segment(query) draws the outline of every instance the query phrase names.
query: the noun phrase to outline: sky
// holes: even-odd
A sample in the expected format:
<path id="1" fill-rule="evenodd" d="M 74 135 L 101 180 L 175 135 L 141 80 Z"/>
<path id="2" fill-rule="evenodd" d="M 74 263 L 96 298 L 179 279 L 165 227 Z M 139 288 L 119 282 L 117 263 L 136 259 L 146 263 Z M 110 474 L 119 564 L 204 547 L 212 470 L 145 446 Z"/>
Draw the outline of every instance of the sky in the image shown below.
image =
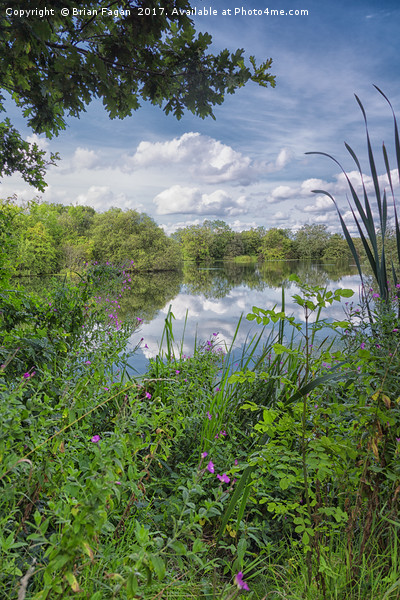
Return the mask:
<path id="1" fill-rule="evenodd" d="M 359 96 L 366 110 L 372 142 L 378 155 L 383 139 L 387 145 L 389 156 L 393 156 L 393 123 L 390 109 L 373 85 L 378 85 L 390 99 L 400 119 L 400 2 L 392 0 L 194 0 L 191 5 L 217 14 L 194 17 L 195 29 L 211 33 L 213 40 L 211 51 L 244 49 L 246 58 L 254 54 L 258 63 L 272 57 L 273 63 L 270 72 L 276 76 L 276 88 L 264 88 L 250 82 L 214 109 L 216 119 L 200 119 L 188 113 L 179 121 L 147 103 L 126 120 L 110 120 L 99 100 L 93 101 L 79 119 L 68 118 L 68 128 L 50 141 L 32 134 L 17 110 L 9 103 L 9 116 L 26 138 L 61 156 L 58 166 L 48 168 L 46 193 L 39 193 L 16 175 L 2 179 L 0 193 L 3 198 L 16 194 L 20 202 L 39 196 L 46 202 L 91 206 L 99 212 L 116 207 L 147 213 L 169 234 L 180 227 L 201 223 L 206 219 L 222 219 L 237 231 L 259 226 L 288 228 L 295 231 L 306 223 L 325 224 L 330 232 L 341 231 L 334 204 L 323 195 L 311 193 L 314 188 L 331 192 L 348 218 L 346 181 L 338 166 L 326 157 L 304 154 L 313 151 L 327 152 L 339 160 L 356 184 L 358 180 L 354 164 L 344 145 L 345 140 L 355 150 L 365 168 L 367 189 L 371 188 L 367 160 L 364 122 L 354 94 Z M 265 14 L 266 9 L 284 11 L 284 15 Z M 378 163 L 378 171 L 385 185 L 383 163 Z M 226 9 L 231 9 L 231 16 L 222 16 Z M 308 13 L 288 15 L 290 10 Z"/>

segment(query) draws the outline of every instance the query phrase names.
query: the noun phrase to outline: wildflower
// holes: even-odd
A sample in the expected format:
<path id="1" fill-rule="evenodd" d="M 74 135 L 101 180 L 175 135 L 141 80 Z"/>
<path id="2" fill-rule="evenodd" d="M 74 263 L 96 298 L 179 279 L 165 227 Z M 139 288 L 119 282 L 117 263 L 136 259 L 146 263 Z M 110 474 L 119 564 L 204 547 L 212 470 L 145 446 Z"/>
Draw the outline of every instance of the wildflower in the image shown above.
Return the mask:
<path id="1" fill-rule="evenodd" d="M 374 293 L 372 297 L 375 298 L 379 298 L 380 297 L 378 293 Z"/>
<path id="2" fill-rule="evenodd" d="M 236 576 L 235 574 L 234 581 L 235 583 L 239 589 L 243 589 L 244 590 L 249 591 L 249 587 L 247 583 L 243 580 L 243 574 L 240 570 Z"/>
<path id="3" fill-rule="evenodd" d="M 208 410 L 207 412 L 207 416 L 210 421 L 212 418 L 212 416 L 210 412 Z"/>
<path id="4" fill-rule="evenodd" d="M 177 374 L 177 376 L 180 372 L 180 370 L 175 370 L 175 374 Z"/>
<path id="5" fill-rule="evenodd" d="M 146 391 L 145 396 L 147 399 L 151 399 L 152 396 L 151 395 L 148 391 L 147 393 Z"/>
<path id="6" fill-rule="evenodd" d="M 91 365 L 91 361 L 87 360 L 87 362 L 86 360 L 84 364 L 87 365 Z"/>
<path id="7" fill-rule="evenodd" d="M 210 473 L 214 473 L 215 471 L 214 465 L 212 461 L 209 461 L 209 462 L 206 468 L 207 468 L 207 469 Z"/>
<path id="8" fill-rule="evenodd" d="M 147 344 L 147 342 L 144 347 L 146 349 L 148 349 L 149 348 Z"/>
<path id="9" fill-rule="evenodd" d="M 121 485 L 123 484 L 119 481 L 115 481 L 115 484 L 117 485 Z"/>
<path id="10" fill-rule="evenodd" d="M 142 322 L 142 319 L 140 317 L 136 317 L 136 318 L 138 322 L 138 323 Z"/>
<path id="11" fill-rule="evenodd" d="M 399 443 L 400 443 L 400 437 L 396 437 L 396 442 Z"/>
<path id="12" fill-rule="evenodd" d="M 234 464 L 236 467 L 238 465 L 238 461 L 239 460 L 235 459 Z"/>
<path id="13" fill-rule="evenodd" d="M 397 332 L 400 330 L 396 328 L 395 328 L 391 331 L 393 332 Z"/>
<path id="14" fill-rule="evenodd" d="M 365 344 L 363 341 L 360 345 L 360 348 L 363 349 L 365 348 Z"/>
<path id="15" fill-rule="evenodd" d="M 227 434 L 225 430 L 221 430 L 219 433 L 219 435 L 224 436 L 228 435 Z"/>
<path id="16" fill-rule="evenodd" d="M 91 442 L 96 443 L 98 443 L 100 440 L 101 439 L 99 435 L 95 435 L 91 438 Z"/>
<path id="17" fill-rule="evenodd" d="M 208 454 L 206 451 L 201 454 L 201 458 L 204 458 L 208 456 Z"/>
<path id="18" fill-rule="evenodd" d="M 217 386 L 215 389 L 216 392 L 219 392 L 220 390 L 219 386 L 218 388 Z"/>
<path id="19" fill-rule="evenodd" d="M 216 333 L 211 334 L 215 337 L 219 334 L 217 333 Z"/>
<path id="20" fill-rule="evenodd" d="M 217 473 L 217 477 L 221 482 L 228 483 L 230 482 L 230 478 L 228 477 L 226 473 L 222 473 L 224 474 L 222 476 L 218 474 Z"/>

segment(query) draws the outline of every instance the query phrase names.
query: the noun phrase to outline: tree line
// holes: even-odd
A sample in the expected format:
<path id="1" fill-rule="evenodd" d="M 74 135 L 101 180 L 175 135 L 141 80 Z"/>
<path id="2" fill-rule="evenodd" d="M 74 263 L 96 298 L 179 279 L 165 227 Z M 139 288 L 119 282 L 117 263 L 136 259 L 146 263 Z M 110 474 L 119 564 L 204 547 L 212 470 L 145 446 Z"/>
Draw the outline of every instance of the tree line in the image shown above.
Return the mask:
<path id="1" fill-rule="evenodd" d="M 181 251 L 177 242 L 167 236 L 151 217 L 133 210 L 124 211 L 118 208 L 112 208 L 100 214 L 89 206 L 67 206 L 60 204 L 50 204 L 33 201 L 21 207 L 14 200 L 0 201 L 1 224 L 0 235 L 8 238 L 8 263 L 16 274 L 39 274 L 81 269 L 85 263 L 92 262 L 120 264 L 131 260 L 139 271 L 153 270 L 174 270 L 180 267 L 181 260 Z"/>
<path id="2" fill-rule="evenodd" d="M 305 224 L 297 232 L 293 232 L 289 229 L 259 227 L 235 233 L 223 220 L 205 220 L 202 225 L 193 225 L 178 229 L 172 236 L 181 246 L 183 258 L 190 261 L 201 262 L 209 260 L 234 259 L 238 257 L 253 257 L 261 261 L 299 259 L 322 260 L 345 260 L 350 258 L 348 246 L 343 236 L 337 233 L 330 234 L 324 224 Z"/>
<path id="3" fill-rule="evenodd" d="M 178 270 L 184 261 L 198 263 L 207 261 L 240 259 L 249 257 L 261 261 L 293 259 L 328 260 L 349 259 L 349 251 L 345 239 L 339 234 L 330 234 L 325 225 L 303 225 L 295 234 L 287 229 L 258 227 L 238 232 L 234 231 L 223 220 L 205 220 L 202 225 L 192 225 L 179 229 L 169 237 L 148 214 L 113 207 L 101 214 L 91 207 L 56 204 L 32 201 L 20 206 L 13 198 L 0 203 L 3 231 L 0 236 L 8 236 L 8 261 L 16 274 L 39 274 L 81 269 L 85 263 L 94 262 L 120 264 L 131 260 L 138 271 Z"/>

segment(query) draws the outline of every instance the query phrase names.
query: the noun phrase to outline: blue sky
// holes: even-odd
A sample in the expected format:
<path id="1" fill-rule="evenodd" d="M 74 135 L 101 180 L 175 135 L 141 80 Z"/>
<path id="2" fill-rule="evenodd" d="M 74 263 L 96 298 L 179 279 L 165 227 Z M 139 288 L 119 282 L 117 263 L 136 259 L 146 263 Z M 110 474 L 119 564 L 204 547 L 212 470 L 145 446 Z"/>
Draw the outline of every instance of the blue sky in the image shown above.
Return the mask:
<path id="1" fill-rule="evenodd" d="M 361 113 L 354 98 L 354 92 L 361 98 L 367 111 L 372 141 L 378 149 L 384 139 L 392 156 L 393 136 L 390 110 L 372 84 L 378 85 L 391 100 L 400 118 L 400 40 L 398 33 L 400 22 L 400 6 L 397 0 L 264 0 L 196 0 L 192 6 L 217 10 L 217 16 L 199 16 L 194 19 L 196 29 L 213 35 L 212 50 L 244 48 L 247 57 L 254 54 L 258 63 L 270 57 L 274 60 L 271 71 L 277 78 L 276 88 L 261 88 L 251 82 L 215 109 L 216 120 L 202 120 L 188 114 L 179 121 L 146 103 L 130 119 L 110 121 L 99 100 L 92 102 L 79 119 L 68 119 L 69 128 L 57 138 L 39 142 L 50 151 L 58 151 L 62 158 L 57 167 L 50 168 L 47 175 L 48 189 L 41 196 L 45 201 L 69 204 L 87 204 L 102 212 L 113 206 L 146 212 L 169 233 L 178 227 L 212 218 L 223 219 L 237 230 L 258 226 L 298 229 L 303 223 L 323 223 L 333 232 L 340 229 L 331 201 L 311 193 L 314 188 L 330 190 L 342 207 L 346 205 L 346 184 L 337 166 L 325 157 L 305 156 L 307 151 L 322 151 L 334 154 L 351 173 L 354 166 L 342 143 L 346 141 L 365 159 L 365 134 Z M 3 197 L 16 193 L 22 202 L 38 194 L 17 176 L 3 179 L 1 192 Z M 241 7 L 245 10 L 307 10 L 309 15 L 242 15 L 222 16 L 222 11 Z M 34 139 L 15 109 L 10 107 L 10 118 L 30 140 Z"/>

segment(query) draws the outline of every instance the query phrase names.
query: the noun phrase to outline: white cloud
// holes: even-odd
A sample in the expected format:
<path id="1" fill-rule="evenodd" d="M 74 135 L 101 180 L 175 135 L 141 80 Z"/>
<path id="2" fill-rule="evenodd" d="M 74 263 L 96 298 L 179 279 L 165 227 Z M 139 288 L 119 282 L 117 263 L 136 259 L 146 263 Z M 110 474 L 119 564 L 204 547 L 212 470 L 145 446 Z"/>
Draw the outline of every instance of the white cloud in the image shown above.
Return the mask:
<path id="1" fill-rule="evenodd" d="M 99 166 L 99 158 L 97 154 L 94 150 L 90 150 L 86 148 L 78 147 L 75 151 L 73 156 L 71 160 L 71 167 L 75 170 L 93 169 L 94 167 Z"/>
<path id="2" fill-rule="evenodd" d="M 153 201 L 157 206 L 157 214 L 161 215 L 174 214 L 224 215 L 231 216 L 248 213 L 247 200 L 245 196 L 241 196 L 235 200 L 230 197 L 224 190 L 219 189 L 209 194 L 202 193 L 198 188 L 186 187 L 175 185 L 157 195 Z"/>
<path id="3" fill-rule="evenodd" d="M 142 141 L 138 146 L 134 155 L 124 157 L 121 167 L 123 171 L 130 171 L 140 168 L 165 167 L 169 168 L 173 165 L 178 165 L 188 170 L 189 174 L 194 175 L 201 180 L 208 183 L 236 182 L 246 185 L 258 177 L 258 170 L 249 157 L 245 156 L 241 153 L 213 138 L 196 132 L 188 132 L 177 138 L 164 142 L 152 142 Z M 285 156 L 279 160 L 285 160 Z"/>
<path id="4" fill-rule="evenodd" d="M 325 214 L 328 211 L 336 210 L 334 204 L 331 199 L 326 196 L 317 196 L 315 200 L 314 204 L 310 204 L 300 209 L 305 212 L 312 213 L 321 213 Z"/>

